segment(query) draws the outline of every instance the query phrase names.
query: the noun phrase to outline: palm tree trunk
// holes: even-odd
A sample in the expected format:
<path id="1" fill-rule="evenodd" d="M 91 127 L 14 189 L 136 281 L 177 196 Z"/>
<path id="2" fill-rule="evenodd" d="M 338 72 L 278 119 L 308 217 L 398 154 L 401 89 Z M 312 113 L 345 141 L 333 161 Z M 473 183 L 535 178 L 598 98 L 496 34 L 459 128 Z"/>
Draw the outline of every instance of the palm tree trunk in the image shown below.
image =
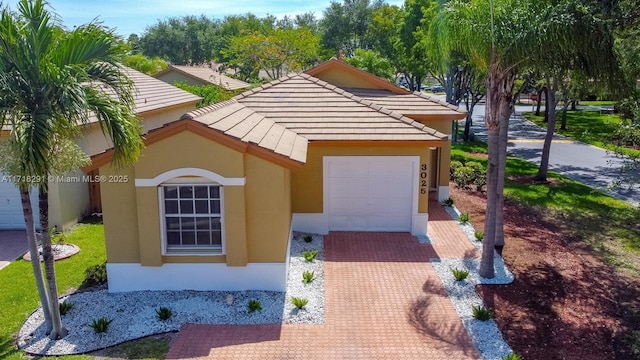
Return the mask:
<path id="1" fill-rule="evenodd" d="M 513 112 L 513 88 L 515 84 L 515 77 L 509 74 L 503 79 L 501 90 L 498 117 L 499 115 L 499 135 L 498 164 L 496 205 L 495 230 L 495 241 L 494 246 L 501 247 L 505 246 L 504 231 L 504 187 L 506 172 L 507 149 L 508 141 L 508 130 L 510 117 Z"/>
<path id="2" fill-rule="evenodd" d="M 36 238 L 32 204 L 30 200 L 30 194 L 29 189 L 21 189 L 20 190 L 22 204 L 26 227 L 27 239 L 32 266 L 36 282 L 38 292 L 42 306 L 47 334 L 51 332 L 52 328 L 51 314 L 49 304 L 48 296 L 45 285 L 40 260 Z"/>
<path id="3" fill-rule="evenodd" d="M 496 224 L 497 194 L 498 163 L 499 129 L 489 129 L 488 134 L 488 154 L 487 177 L 487 198 L 486 213 L 484 231 L 485 236 L 482 243 L 483 245 L 479 275 L 485 278 L 493 278 L 495 274 L 494 267 L 494 255 Z"/>
<path id="4" fill-rule="evenodd" d="M 556 105 L 556 89 L 557 81 L 556 77 L 551 78 L 547 77 L 546 81 L 548 86 L 547 99 L 546 106 L 549 110 L 549 119 L 543 147 L 541 161 L 537 175 L 534 178 L 535 181 L 547 181 L 547 177 L 550 149 L 555 128 L 556 118 L 556 113 L 555 109 Z"/>
<path id="5" fill-rule="evenodd" d="M 59 308 L 58 293 L 55 272 L 55 262 L 50 235 L 48 229 L 49 225 L 48 218 L 48 191 L 45 184 L 39 188 L 39 200 L 40 222 L 42 238 L 43 254 L 43 259 L 45 266 L 45 270 L 49 294 L 48 293 L 52 329 L 49 337 L 54 340 L 63 338 L 69 332 L 62 325 Z"/>
<path id="6" fill-rule="evenodd" d="M 494 255 L 496 224 L 497 194 L 497 183 L 499 163 L 499 111 L 500 96 L 499 85 L 500 79 L 495 69 L 490 69 L 487 81 L 487 101 L 485 109 L 485 121 L 488 131 L 488 152 L 487 175 L 487 199 L 483 246 L 479 273 L 480 277 L 491 278 L 495 277 L 494 262 Z"/>

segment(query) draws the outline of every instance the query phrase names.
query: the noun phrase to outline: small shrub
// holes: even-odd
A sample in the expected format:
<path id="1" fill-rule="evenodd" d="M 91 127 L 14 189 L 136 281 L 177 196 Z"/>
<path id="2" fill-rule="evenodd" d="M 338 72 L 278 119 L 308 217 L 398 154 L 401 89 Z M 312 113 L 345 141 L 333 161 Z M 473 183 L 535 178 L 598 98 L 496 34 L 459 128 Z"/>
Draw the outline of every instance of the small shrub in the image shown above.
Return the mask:
<path id="1" fill-rule="evenodd" d="M 470 219 L 469 218 L 469 214 L 465 212 L 460 214 L 459 221 L 464 224 L 464 223 L 468 223 Z"/>
<path id="2" fill-rule="evenodd" d="M 104 284 L 107 282 L 107 278 L 106 263 L 95 265 L 90 267 L 85 270 L 85 276 L 84 285 L 88 287 L 92 286 L 96 286 Z"/>
<path id="3" fill-rule="evenodd" d="M 303 283 L 306 284 L 307 284 L 313 281 L 315 278 L 314 272 L 306 270 L 303 274 Z"/>
<path id="4" fill-rule="evenodd" d="M 450 174 L 453 179 L 454 174 L 456 170 L 463 167 L 464 166 L 462 162 L 457 160 L 452 160 L 450 163 Z"/>
<path id="5" fill-rule="evenodd" d="M 469 271 L 456 268 L 452 268 L 451 270 L 453 275 L 457 282 L 458 281 L 462 281 L 466 279 L 469 274 Z"/>
<path id="6" fill-rule="evenodd" d="M 314 250 L 312 251 L 304 251 L 303 254 L 304 259 L 309 262 L 313 261 L 316 257 L 318 253 L 318 250 Z"/>
<path id="7" fill-rule="evenodd" d="M 257 300 L 253 300 L 253 299 L 248 301 L 248 306 L 249 312 L 253 312 L 257 311 L 261 312 L 262 311 L 262 307 L 260 302 Z"/>
<path id="8" fill-rule="evenodd" d="M 473 309 L 473 317 L 481 321 L 487 321 L 494 318 L 495 314 L 490 310 L 483 306 L 473 306 L 472 311 Z"/>
<path id="9" fill-rule="evenodd" d="M 481 242 L 484 238 L 484 233 L 481 231 L 477 231 L 477 230 L 474 232 L 476 240 Z"/>
<path id="10" fill-rule="evenodd" d="M 113 320 L 110 320 L 104 317 L 92 321 L 93 322 L 88 326 L 92 327 L 95 333 L 104 333 L 107 331 L 110 324 Z"/>
<path id="11" fill-rule="evenodd" d="M 296 306 L 297 309 L 301 309 L 307 305 L 308 301 L 308 299 L 304 298 L 292 297 L 291 301 L 294 306 Z"/>
<path id="12" fill-rule="evenodd" d="M 516 353 L 512 353 L 506 356 L 502 357 L 502 360 L 521 360 L 522 358 L 518 355 Z"/>
<path id="13" fill-rule="evenodd" d="M 172 311 L 170 308 L 166 307 L 160 307 L 156 312 L 157 316 L 159 320 L 164 321 L 168 320 L 172 315 Z"/>
<path id="14" fill-rule="evenodd" d="M 74 305 L 72 302 L 68 302 L 67 301 L 59 303 L 59 309 L 60 315 L 64 315 L 75 306 Z"/>
<path id="15" fill-rule="evenodd" d="M 442 203 L 443 205 L 448 206 L 452 206 L 454 205 L 454 201 L 453 199 L 449 197 L 450 198 L 445 199 Z"/>
<path id="16" fill-rule="evenodd" d="M 313 239 L 312 235 L 308 234 L 305 234 L 303 238 L 304 241 L 308 243 L 312 242 Z"/>

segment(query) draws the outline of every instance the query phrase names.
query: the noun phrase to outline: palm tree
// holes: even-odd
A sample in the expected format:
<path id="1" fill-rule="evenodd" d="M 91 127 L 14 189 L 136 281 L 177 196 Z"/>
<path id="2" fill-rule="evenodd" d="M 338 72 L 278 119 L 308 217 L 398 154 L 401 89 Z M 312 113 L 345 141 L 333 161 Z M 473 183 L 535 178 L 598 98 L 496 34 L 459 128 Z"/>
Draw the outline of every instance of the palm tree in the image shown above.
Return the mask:
<path id="1" fill-rule="evenodd" d="M 116 166 L 131 163 L 138 157 L 142 146 L 141 127 L 133 111 L 133 85 L 118 62 L 124 54 L 117 37 L 98 23 L 89 23 L 67 32 L 51 15 L 44 0 L 20 0 L 16 13 L 5 7 L 0 17 L 0 94 L 0 126 L 10 126 L 10 142 L 16 158 L 17 173 L 27 179 L 17 184 L 21 192 L 29 245 L 32 250 L 36 245 L 32 206 L 28 199 L 29 191 L 34 187 L 39 189 L 40 226 L 46 277 L 46 289 L 39 288 L 41 302 L 52 340 L 65 336 L 66 332 L 61 323 L 51 241 L 48 232 L 48 176 L 56 171 L 54 163 L 56 145 L 65 139 L 73 139 L 80 134 L 79 126 L 97 120 L 103 132 L 113 143 Z M 36 253 L 32 258 L 35 275 L 38 279 L 39 258 Z"/>
<path id="2" fill-rule="evenodd" d="M 503 213 L 503 192 L 505 172 L 508 125 L 509 118 L 513 111 L 513 98 L 515 81 L 520 71 L 530 63 L 532 54 L 540 50 L 546 39 L 561 39 L 557 32 L 559 26 L 550 26 L 554 22 L 562 23 L 556 16 L 550 4 L 543 1 L 527 0 L 469 0 L 453 0 L 445 5 L 434 24 L 442 43 L 448 44 L 449 49 L 463 52 L 478 69 L 487 74 L 485 121 L 488 131 L 487 202 L 483 247 L 480 271 L 481 277 L 494 278 L 493 254 L 495 245 L 501 243 L 504 238 Z"/>

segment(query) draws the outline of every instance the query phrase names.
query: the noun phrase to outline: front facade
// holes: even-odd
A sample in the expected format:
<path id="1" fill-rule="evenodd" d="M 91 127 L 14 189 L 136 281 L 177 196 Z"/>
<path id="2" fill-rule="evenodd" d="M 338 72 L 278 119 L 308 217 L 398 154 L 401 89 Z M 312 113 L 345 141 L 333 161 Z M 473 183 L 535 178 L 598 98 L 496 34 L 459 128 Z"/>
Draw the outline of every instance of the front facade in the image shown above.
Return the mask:
<path id="1" fill-rule="evenodd" d="M 442 104 L 389 85 L 396 93 L 389 91 L 385 82 L 333 59 L 315 69 L 315 74 L 292 74 L 224 102 L 187 113 L 179 119 L 153 130 L 145 137 L 146 147 L 136 165 L 118 171 L 110 167 L 110 151 L 96 155 L 88 169 L 121 181 L 101 184 L 108 263 L 109 291 L 189 289 L 204 290 L 285 290 L 291 233 L 297 231 L 326 234 L 330 231 L 401 231 L 423 236 L 427 233 L 429 191 L 440 190 L 442 169 L 449 139 L 446 134 L 378 103 L 383 100 L 398 108 L 406 108 L 423 115 L 429 121 L 448 123 L 453 119 L 463 118 L 465 114 Z M 327 74 L 341 72 L 340 79 L 356 78 L 343 87 L 319 79 Z M 364 89 L 373 89 L 378 102 L 353 94 Z"/>

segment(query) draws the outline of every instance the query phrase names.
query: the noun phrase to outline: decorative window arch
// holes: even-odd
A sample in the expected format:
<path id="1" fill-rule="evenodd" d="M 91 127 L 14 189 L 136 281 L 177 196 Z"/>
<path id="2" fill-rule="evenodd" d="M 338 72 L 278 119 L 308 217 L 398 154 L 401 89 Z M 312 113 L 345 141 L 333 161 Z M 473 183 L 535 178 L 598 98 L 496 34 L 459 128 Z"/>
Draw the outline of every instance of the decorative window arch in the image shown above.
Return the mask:
<path id="1" fill-rule="evenodd" d="M 212 255 L 225 253 L 224 200 L 223 186 L 244 186 L 245 178 L 227 178 L 211 171 L 197 168 L 180 168 L 167 171 L 151 179 L 135 179 L 135 187 L 157 187 L 159 203 L 162 246 L 162 254 L 167 255 Z"/>

